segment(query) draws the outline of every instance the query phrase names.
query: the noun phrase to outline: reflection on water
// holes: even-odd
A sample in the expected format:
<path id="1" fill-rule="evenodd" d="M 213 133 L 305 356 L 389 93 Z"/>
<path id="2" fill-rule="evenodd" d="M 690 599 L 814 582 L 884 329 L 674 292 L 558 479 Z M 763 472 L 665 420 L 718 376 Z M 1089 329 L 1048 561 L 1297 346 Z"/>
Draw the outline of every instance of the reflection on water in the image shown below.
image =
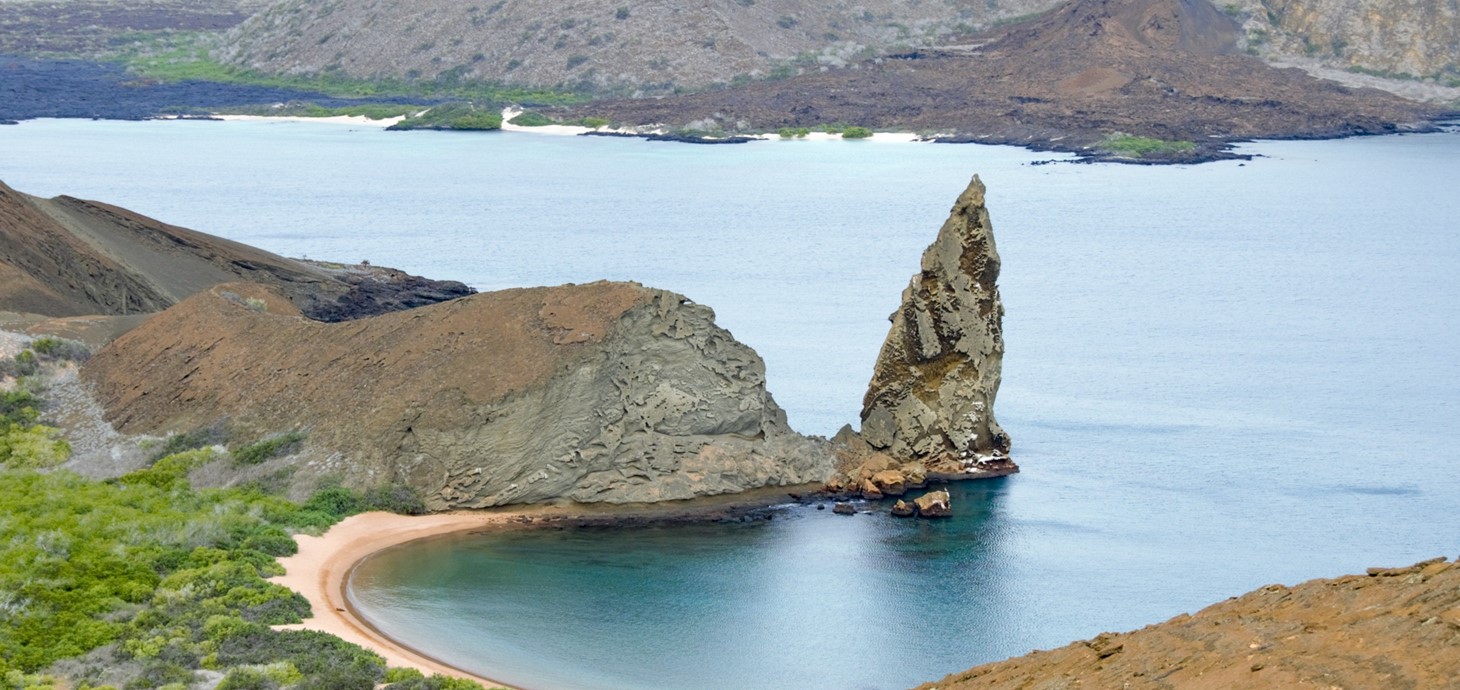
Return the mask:
<path id="1" fill-rule="evenodd" d="M 409 643 L 536 688 L 899 688 L 977 663 L 1161 620 L 1261 586 L 1411 562 L 1460 549 L 1460 357 L 1460 193 L 1460 133 L 1250 144 L 1260 159 L 1195 166 L 1027 165 L 1044 155 L 1004 147 L 814 143 L 698 147 L 601 138 L 582 140 L 525 135 L 398 134 L 318 124 L 38 122 L 0 128 L 0 179 L 25 192 L 92 197 L 289 255 L 379 263 L 488 288 L 623 278 L 681 292 L 716 309 L 718 322 L 766 357 L 768 385 L 799 431 L 828 435 L 854 419 L 891 311 L 924 249 L 973 171 L 985 180 L 1001 258 L 1008 344 L 998 413 L 1025 473 L 1001 481 L 956 487 L 954 520 L 939 524 L 798 510 L 764 524 L 607 531 L 546 532 L 431 543 L 379 558 L 363 570 L 354 594 L 381 625 Z"/>
<path id="2" fill-rule="evenodd" d="M 531 687 L 596 688 L 896 687 L 915 684 L 933 669 L 956 670 L 972 658 L 993 658 L 1008 652 L 1000 633 L 1017 613 L 1001 585 L 1014 577 L 1001 545 L 1012 532 L 1000 508 L 1005 479 L 953 487 L 958 517 L 945 521 L 901 520 L 882 513 L 844 517 L 802 506 L 783 508 L 769 521 L 611 530 L 590 528 L 444 538 L 385 552 L 363 563 L 352 580 L 351 600 L 388 632 L 426 647 L 450 663 Z"/>

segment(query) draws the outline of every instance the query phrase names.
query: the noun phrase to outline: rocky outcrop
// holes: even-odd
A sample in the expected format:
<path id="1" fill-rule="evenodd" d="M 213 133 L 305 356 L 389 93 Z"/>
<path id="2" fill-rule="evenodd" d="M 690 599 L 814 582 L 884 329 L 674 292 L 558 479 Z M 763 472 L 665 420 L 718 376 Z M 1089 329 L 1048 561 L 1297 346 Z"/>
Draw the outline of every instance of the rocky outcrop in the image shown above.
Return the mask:
<path id="1" fill-rule="evenodd" d="M 994 403 L 1000 380 L 1004 344 L 1002 330 L 1003 307 L 996 284 L 1000 268 L 981 181 L 976 175 L 953 207 L 952 213 L 922 257 L 921 269 L 904 292 L 901 306 L 891 315 L 892 326 L 878 358 L 861 414 L 861 439 L 873 449 L 901 463 L 913 462 L 926 468 L 927 474 L 943 479 L 981 476 L 991 471 L 1010 471 L 1010 439 L 994 418 Z"/>
<path id="2" fill-rule="evenodd" d="M 234 480 L 281 471 L 292 471 L 296 488 L 330 476 L 356 487 L 403 483 L 419 490 L 433 510 L 561 500 L 619 503 L 659 501 L 825 481 L 832 462 L 826 445 L 791 432 L 783 412 L 764 388 L 764 364 L 757 354 L 714 324 L 713 311 L 675 294 L 631 283 L 600 283 L 502 291 L 335 325 L 306 319 L 277 289 L 237 283 L 210 288 L 151 319 L 96 354 L 82 370 L 117 429 L 125 433 L 163 434 L 208 426 L 226 418 L 235 435 L 255 437 L 297 429 L 309 434 L 305 454 L 235 471 Z"/>
<path id="3" fill-rule="evenodd" d="M 1370 574 L 1306 582 L 1295 586 L 1271 585 L 1187 615 L 1129 633 L 1100 635 L 1090 640 L 977 667 L 922 686 L 918 690 L 1009 690 L 1028 688 L 1128 688 L 1132 690 L 1266 690 L 1274 688 L 1415 688 L 1455 690 L 1460 683 L 1460 564 L 1439 558 L 1404 568 L 1370 570 Z"/>
<path id="4" fill-rule="evenodd" d="M 474 293 L 460 282 L 428 280 L 388 268 L 298 261 L 197 231 L 170 225 L 116 206 L 64 196 L 46 200 L 19 192 L 0 182 L 0 310 L 60 317 L 92 315 L 122 316 L 158 312 L 210 286 L 239 280 L 274 285 L 310 318 L 338 321 L 434 303 Z"/>
<path id="5" fill-rule="evenodd" d="M 947 490 L 935 490 L 927 493 L 915 499 L 914 503 L 919 517 L 932 518 L 948 517 L 952 516 L 951 498 Z"/>
<path id="6" fill-rule="evenodd" d="M 1460 82 L 1460 4 L 1436 0 L 1243 0 L 1230 6 L 1241 9 L 1248 41 L 1255 52 L 1311 58 L 1336 67 L 1355 69 L 1391 76 L 1438 78 L 1443 82 Z"/>

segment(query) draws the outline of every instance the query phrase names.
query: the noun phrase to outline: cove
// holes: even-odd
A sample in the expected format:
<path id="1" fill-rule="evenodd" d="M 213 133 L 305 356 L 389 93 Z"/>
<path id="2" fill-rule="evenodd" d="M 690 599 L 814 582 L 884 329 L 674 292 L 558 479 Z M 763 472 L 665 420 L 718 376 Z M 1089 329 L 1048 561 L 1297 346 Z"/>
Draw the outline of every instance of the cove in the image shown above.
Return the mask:
<path id="1" fill-rule="evenodd" d="M 1249 144 L 1254 161 L 1160 168 L 1029 164 L 1047 156 L 1003 147 L 770 143 L 720 147 L 521 136 L 403 135 L 323 125 L 37 121 L 0 129 L 0 178 L 24 192 L 92 197 L 286 254 L 387 264 L 484 288 L 626 277 L 683 293 L 716 309 L 719 322 L 767 358 L 769 387 L 799 430 L 827 435 L 855 419 L 888 314 L 952 200 L 974 171 L 984 178 L 1002 261 L 1008 349 L 998 410 L 1024 472 L 1007 480 L 955 487 L 955 519 L 932 525 L 795 508 L 765 523 L 482 535 L 402 547 L 366 562 L 352 588 L 358 604 L 377 625 L 407 643 L 464 666 L 477 662 L 526 687 L 813 687 L 900 688 L 978 663 L 1150 623 L 1259 587 L 1454 554 L 1460 539 L 1460 459 L 1456 397 L 1460 390 L 1460 194 L 1460 134 Z"/>

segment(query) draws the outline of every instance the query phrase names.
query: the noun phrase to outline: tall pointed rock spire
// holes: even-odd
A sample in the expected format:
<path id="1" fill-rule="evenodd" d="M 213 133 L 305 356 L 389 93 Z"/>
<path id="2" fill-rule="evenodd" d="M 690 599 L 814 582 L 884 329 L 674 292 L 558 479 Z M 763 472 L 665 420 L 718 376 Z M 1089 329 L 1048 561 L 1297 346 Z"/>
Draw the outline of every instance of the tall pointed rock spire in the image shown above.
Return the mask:
<path id="1" fill-rule="evenodd" d="M 930 474 L 951 478 L 1017 471 L 1008 458 L 1010 440 L 994 418 L 994 402 L 1000 382 L 1004 343 L 1002 329 L 1003 308 L 997 286 L 1000 263 L 985 202 L 985 187 L 976 175 L 957 201 L 935 240 L 924 252 L 920 269 L 904 292 L 901 306 L 891 316 L 891 328 L 878 358 L 863 406 L 861 437 L 873 448 L 900 462 L 917 462 L 926 466 Z"/>

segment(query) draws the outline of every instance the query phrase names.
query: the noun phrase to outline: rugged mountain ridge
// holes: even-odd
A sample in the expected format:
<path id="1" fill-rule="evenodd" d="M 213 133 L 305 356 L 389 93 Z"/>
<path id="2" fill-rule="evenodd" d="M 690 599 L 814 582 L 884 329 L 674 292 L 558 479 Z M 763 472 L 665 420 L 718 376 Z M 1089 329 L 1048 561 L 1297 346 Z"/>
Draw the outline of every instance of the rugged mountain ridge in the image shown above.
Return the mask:
<path id="1" fill-rule="evenodd" d="M 1187 615 L 1129 633 L 1106 633 L 1086 641 L 977 667 L 922 686 L 918 690 L 1010 690 L 1029 688 L 1127 688 L 1131 690 L 1266 690 L 1272 688 L 1423 688 L 1429 690 L 1456 690 L 1460 683 L 1460 563 L 1437 558 L 1404 568 L 1371 568 L 1368 574 L 1305 582 L 1292 587 L 1271 585 Z"/>
<path id="2" fill-rule="evenodd" d="M 1276 69 L 1237 49 L 1240 36 L 1236 23 L 1203 0 L 1074 0 L 1035 19 L 994 29 L 950 45 L 864 62 L 857 70 L 836 70 L 716 92 L 673 97 L 593 103 L 571 110 L 574 115 L 597 115 L 632 126 L 664 125 L 731 132 L 739 128 L 772 129 L 839 122 L 936 134 L 940 140 L 1022 144 L 1073 151 L 1096 149 L 1115 132 L 1191 143 L 1173 150 L 1172 160 L 1204 159 L 1221 149 L 1223 142 L 1257 137 L 1332 136 L 1400 131 L 1437 113 L 1435 109 L 1371 89 L 1352 89 L 1293 70 Z"/>
<path id="3" fill-rule="evenodd" d="M 652 502 L 824 481 L 832 462 L 824 444 L 795 434 L 764 385 L 764 364 L 758 355 L 713 324 L 713 312 L 678 295 L 627 283 L 596 283 L 480 294 L 441 304 L 333 325 L 305 319 L 275 288 L 234 283 L 209 289 L 154 317 L 97 353 L 81 370 L 118 430 L 128 434 L 182 432 L 226 421 L 236 433 L 260 437 L 296 429 L 309 435 L 305 454 L 230 473 L 230 482 L 291 472 L 296 489 L 333 476 L 354 487 L 405 484 L 421 492 L 433 511 L 563 499 L 586 503 Z"/>
<path id="4" fill-rule="evenodd" d="M 0 181 L 0 310 L 64 317 L 86 315 L 132 315 L 160 311 L 210 286 L 243 280 L 278 286 L 301 310 L 321 320 L 341 320 L 423 305 L 471 294 L 472 290 L 459 282 L 429 280 L 387 268 L 322 264 L 289 259 L 243 244 L 165 223 L 113 205 L 66 196 L 43 199 L 16 191 Z"/>
<path id="5" fill-rule="evenodd" d="M 810 3 L 799 0 L 654 0 L 629 4 L 616 0 L 576 0 L 568 3 L 531 0 L 461 3 L 444 0 L 333 0 L 326 2 L 279 0 L 230 32 L 217 54 L 227 64 L 270 73 L 299 74 L 335 73 L 354 77 L 441 80 L 470 80 L 529 86 L 548 86 L 660 93 L 844 64 L 894 46 L 914 46 L 951 31 L 1047 9 L 1051 0 L 937 0 L 911 3 L 869 0 Z"/>
<path id="6" fill-rule="evenodd" d="M 1230 5 L 1245 19 L 1244 28 L 1254 52 L 1276 57 L 1293 56 L 1317 60 L 1322 64 L 1384 75 L 1434 79 L 1452 86 L 1460 86 L 1460 5 L 1446 0 L 1245 0 Z"/>

